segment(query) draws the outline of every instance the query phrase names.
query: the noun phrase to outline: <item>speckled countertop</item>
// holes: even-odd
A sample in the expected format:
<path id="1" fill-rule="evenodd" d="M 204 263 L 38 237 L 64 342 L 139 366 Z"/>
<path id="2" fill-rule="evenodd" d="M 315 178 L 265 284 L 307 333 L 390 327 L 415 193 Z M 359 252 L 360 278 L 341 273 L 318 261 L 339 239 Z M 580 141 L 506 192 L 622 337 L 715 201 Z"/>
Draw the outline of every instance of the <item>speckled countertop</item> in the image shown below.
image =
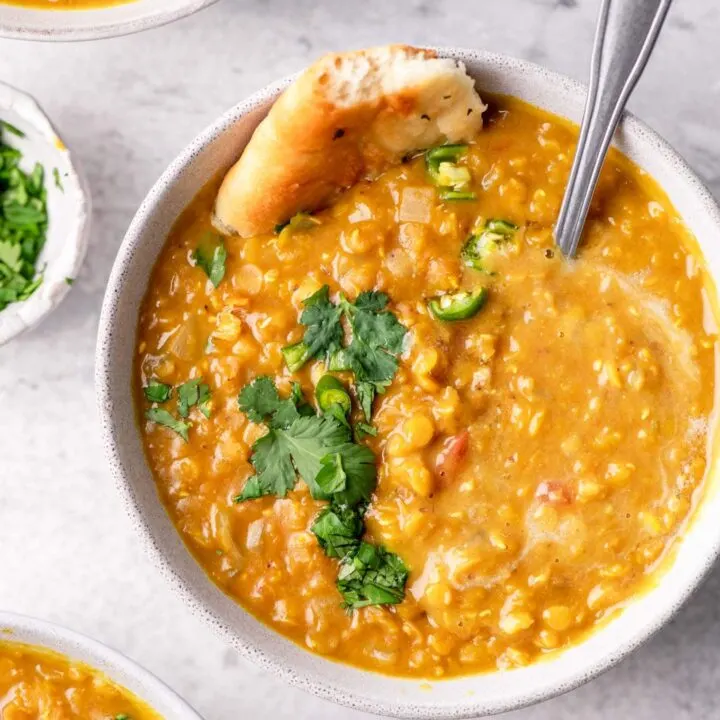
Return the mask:
<path id="1" fill-rule="evenodd" d="M 245 662 L 188 613 L 146 560 L 111 487 L 100 443 L 93 387 L 93 353 L 101 299 L 113 259 L 132 215 L 151 184 L 182 147 L 222 111 L 271 80 L 301 68 L 324 51 L 397 41 L 485 48 L 527 58 L 582 80 L 586 73 L 597 6 L 596 0 L 364 0 L 360 3 L 331 0 L 222 0 L 218 5 L 174 25 L 127 38 L 72 45 L 46 45 L 0 40 L 0 78 L 37 96 L 86 167 L 94 198 L 92 244 L 85 267 L 64 305 L 39 328 L 0 350 L 0 608 L 44 617 L 97 637 L 141 662 L 181 693 L 209 720 L 234 720 L 245 717 L 358 720 L 363 714 L 330 705 L 287 686 Z M 505 716 L 514 720 L 606 720 L 610 718 L 693 720 L 720 717 L 720 571 L 716 571 L 674 622 L 621 665 L 590 684 L 563 697 Z M 714 0 L 676 2 L 652 61 L 630 106 L 670 141 L 720 196 L 720 5 Z"/>

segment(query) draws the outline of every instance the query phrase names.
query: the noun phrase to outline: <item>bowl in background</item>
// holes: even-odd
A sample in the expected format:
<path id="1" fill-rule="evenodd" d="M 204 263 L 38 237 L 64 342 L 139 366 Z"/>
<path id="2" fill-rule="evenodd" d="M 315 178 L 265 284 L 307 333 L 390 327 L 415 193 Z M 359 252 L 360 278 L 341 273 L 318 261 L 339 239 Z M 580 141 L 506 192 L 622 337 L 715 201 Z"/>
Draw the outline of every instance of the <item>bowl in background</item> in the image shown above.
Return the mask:
<path id="1" fill-rule="evenodd" d="M 134 694 L 167 720 L 203 720 L 200 716 L 179 696 L 155 676 L 118 652 L 93 639 L 63 627 L 23 615 L 0 612 L 0 641 L 38 646 L 63 655 L 74 661 L 79 661 L 105 674 L 112 680 Z"/>
<path id="2" fill-rule="evenodd" d="M 720 501 L 717 457 L 713 462 L 704 498 L 670 566 L 653 589 L 629 603 L 626 609 L 580 644 L 523 668 L 438 681 L 399 678 L 367 672 L 313 655 L 266 627 L 215 586 L 184 545 L 160 500 L 145 457 L 131 390 L 138 314 L 154 264 L 176 219 L 206 183 L 233 164 L 274 100 L 291 78 L 263 89 L 232 109 L 204 132 L 169 166 L 142 204 L 129 229 L 112 270 L 101 317 L 96 361 L 96 384 L 107 455 L 118 489 L 144 544 L 160 570 L 194 613 L 208 621 L 229 643 L 253 661 L 318 696 L 370 713 L 417 719 L 475 717 L 511 710 L 568 691 L 612 666 L 657 631 L 678 610 L 709 571 L 720 551 Z M 715 286 L 720 283 L 720 212 L 715 201 L 684 161 L 658 135 L 632 116 L 625 115 L 615 139 L 617 147 L 657 180 L 698 240 Z M 482 91 L 512 95 L 578 123 L 581 117 L 587 92 L 581 85 L 531 63 L 484 52 L 455 49 L 438 49 L 439 54 L 462 60 Z"/>
<path id="3" fill-rule="evenodd" d="M 216 0 L 131 0 L 131 2 L 96 8 L 71 10 L 41 9 L 0 4 L 0 36 L 15 39 L 53 41 L 73 41 L 98 39 L 134 33 L 172 22 L 213 4 Z"/>
<path id="4" fill-rule="evenodd" d="M 91 204 L 88 187 L 74 157 L 36 101 L 30 95 L 0 82 L 0 120 L 10 123 L 23 133 L 22 137 L 4 130 L 3 135 L 4 142 L 22 151 L 21 169 L 30 172 L 38 161 L 44 168 L 47 193 L 48 227 L 46 243 L 38 260 L 37 269 L 44 275 L 42 284 L 27 300 L 10 304 L 0 312 L 0 346 L 37 324 L 59 304 L 68 292 L 79 271 L 85 256 L 89 239 Z"/>

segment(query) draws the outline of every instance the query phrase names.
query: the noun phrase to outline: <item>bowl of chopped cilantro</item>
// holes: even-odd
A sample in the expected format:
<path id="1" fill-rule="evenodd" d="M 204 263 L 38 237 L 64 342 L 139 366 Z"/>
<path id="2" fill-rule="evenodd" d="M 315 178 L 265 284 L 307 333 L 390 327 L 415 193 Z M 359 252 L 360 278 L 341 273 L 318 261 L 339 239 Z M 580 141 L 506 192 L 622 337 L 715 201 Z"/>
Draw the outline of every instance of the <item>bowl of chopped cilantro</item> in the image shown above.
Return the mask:
<path id="1" fill-rule="evenodd" d="M 36 101 L 26 94 L 0 82 L 0 345 L 35 326 L 55 308 L 70 290 L 85 256 L 89 234 L 90 200 L 86 184 L 71 154 Z"/>

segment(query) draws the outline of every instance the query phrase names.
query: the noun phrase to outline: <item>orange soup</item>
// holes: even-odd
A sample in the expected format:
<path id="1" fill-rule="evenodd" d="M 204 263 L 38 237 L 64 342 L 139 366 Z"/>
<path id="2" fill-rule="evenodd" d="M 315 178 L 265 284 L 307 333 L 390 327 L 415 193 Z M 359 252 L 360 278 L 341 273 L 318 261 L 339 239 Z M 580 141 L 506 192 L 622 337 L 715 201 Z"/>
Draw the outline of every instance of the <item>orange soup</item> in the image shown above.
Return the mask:
<path id="1" fill-rule="evenodd" d="M 146 451 L 163 502 L 188 547 L 215 583 L 261 621 L 313 652 L 363 668 L 401 676 L 442 677 L 520 666 L 573 644 L 653 583 L 693 512 L 706 478 L 714 401 L 716 334 L 710 285 L 694 240 L 659 186 L 618 152 L 611 152 L 595 196 L 578 259 L 567 263 L 555 249 L 552 234 L 577 139 L 575 126 L 512 98 L 498 97 L 473 143 L 433 149 L 350 189 L 333 206 L 312 215 L 300 215 L 271 235 L 222 239 L 212 231 L 211 210 L 216 184 L 202 192 L 180 218 L 156 264 L 139 319 L 135 389 Z"/>
<path id="2" fill-rule="evenodd" d="M 160 716 L 126 689 L 116 684 L 103 674 L 85 665 L 44 649 L 17 643 L 0 642 L 0 720 L 161 720 Z"/>
<path id="3" fill-rule="evenodd" d="M 0 4 L 5 4 L 44 10 L 82 10 L 102 8 L 114 5 L 125 4 L 135 0 L 0 0 Z"/>

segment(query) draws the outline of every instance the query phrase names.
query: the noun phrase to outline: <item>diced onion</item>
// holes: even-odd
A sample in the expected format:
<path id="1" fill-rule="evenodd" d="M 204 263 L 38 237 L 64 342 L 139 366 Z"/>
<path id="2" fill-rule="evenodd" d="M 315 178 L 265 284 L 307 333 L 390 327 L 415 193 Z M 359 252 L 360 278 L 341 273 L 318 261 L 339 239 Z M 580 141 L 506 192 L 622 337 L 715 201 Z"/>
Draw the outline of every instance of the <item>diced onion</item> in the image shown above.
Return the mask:
<path id="1" fill-rule="evenodd" d="M 194 361 L 199 355 L 201 349 L 195 319 L 191 317 L 182 324 L 177 332 L 170 341 L 169 347 L 169 351 L 178 358 L 185 361 Z"/>
<path id="2" fill-rule="evenodd" d="M 431 188 L 421 188 L 409 187 L 402 190 L 399 212 L 399 220 L 402 222 L 417 222 L 425 224 L 430 224 L 435 191 Z"/>
<path id="3" fill-rule="evenodd" d="M 354 211 L 348 215 L 348 221 L 352 224 L 371 220 L 375 217 L 372 210 L 367 204 L 361 202 L 357 202 Z"/>
<path id="4" fill-rule="evenodd" d="M 246 543 L 246 547 L 251 550 L 259 547 L 262 537 L 264 525 L 264 521 L 262 518 L 255 520 L 248 525 Z"/>

